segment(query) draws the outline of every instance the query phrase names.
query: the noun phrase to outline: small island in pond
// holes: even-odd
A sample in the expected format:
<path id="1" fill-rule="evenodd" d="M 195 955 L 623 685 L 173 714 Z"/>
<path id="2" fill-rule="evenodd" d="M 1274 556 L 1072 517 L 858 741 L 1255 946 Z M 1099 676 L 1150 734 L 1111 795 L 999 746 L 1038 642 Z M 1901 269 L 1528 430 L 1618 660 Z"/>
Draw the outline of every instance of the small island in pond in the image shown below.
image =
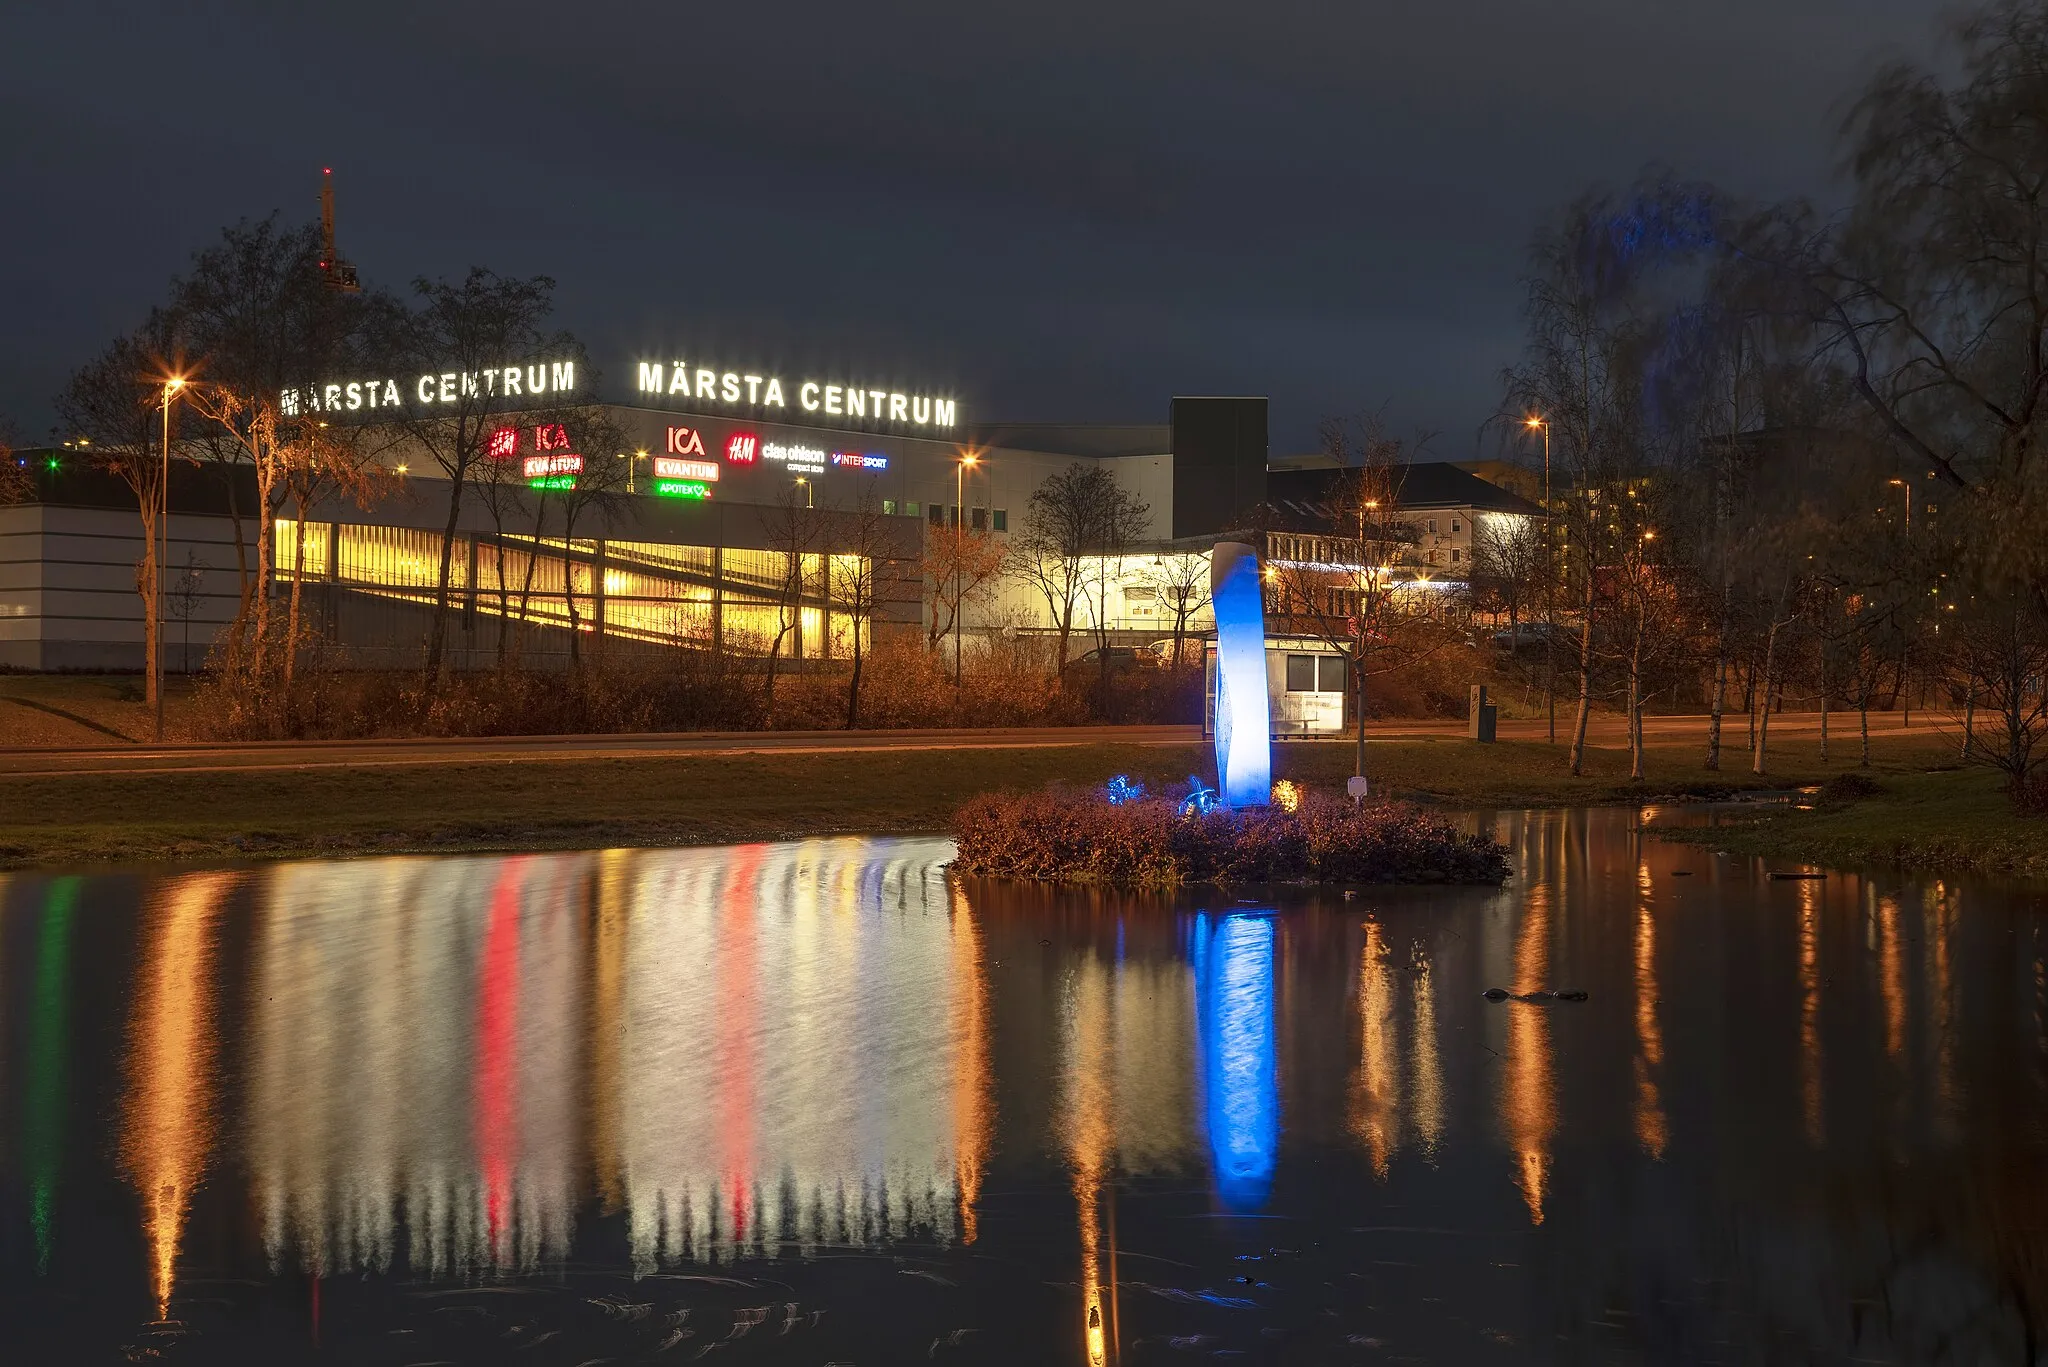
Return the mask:
<path id="1" fill-rule="evenodd" d="M 1285 804 L 1233 809 L 1183 798 L 1130 795 L 1114 801 L 1112 793 L 1053 789 L 1036 793 L 979 795 L 955 815 L 956 870 L 973 875 L 1129 887 L 1161 888 L 1194 884 L 1318 883 L 1344 884 L 1439 883 L 1498 886 L 1509 874 L 1507 849 L 1488 836 L 1463 834 L 1448 822 L 1404 803 L 1352 801 L 1310 791 Z"/>

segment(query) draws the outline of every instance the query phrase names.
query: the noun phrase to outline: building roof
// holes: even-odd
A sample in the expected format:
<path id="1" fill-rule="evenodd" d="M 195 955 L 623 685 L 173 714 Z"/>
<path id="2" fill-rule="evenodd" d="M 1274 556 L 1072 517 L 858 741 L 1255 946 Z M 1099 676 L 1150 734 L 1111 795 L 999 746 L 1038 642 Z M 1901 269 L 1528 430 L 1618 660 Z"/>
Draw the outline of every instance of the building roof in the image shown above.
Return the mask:
<path id="1" fill-rule="evenodd" d="M 1034 453 L 1091 458 L 1162 455 L 1172 452 L 1172 427 L 1167 424 L 984 423 L 971 425 L 968 437 L 975 445 Z"/>
<path id="2" fill-rule="evenodd" d="M 1541 516 L 1542 507 L 1448 462 L 1417 462 L 1398 467 L 1391 473 L 1398 507 L 1404 510 L 1467 508 L 1477 511 Z M 1344 468 L 1271 470 L 1267 477 L 1267 502 L 1281 521 L 1306 527 L 1324 522 L 1331 489 L 1351 471 Z"/>

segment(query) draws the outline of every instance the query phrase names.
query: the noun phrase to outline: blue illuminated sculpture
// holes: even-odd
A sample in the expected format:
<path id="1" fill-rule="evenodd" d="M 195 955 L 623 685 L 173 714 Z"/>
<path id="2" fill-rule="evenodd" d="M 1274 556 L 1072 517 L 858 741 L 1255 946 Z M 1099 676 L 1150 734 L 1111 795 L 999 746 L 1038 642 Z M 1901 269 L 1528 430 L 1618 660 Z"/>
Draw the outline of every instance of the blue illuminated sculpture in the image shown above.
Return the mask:
<path id="1" fill-rule="evenodd" d="M 1215 742 L 1220 799 L 1226 807 L 1264 807 L 1270 802 L 1270 724 L 1262 593 L 1255 548 L 1239 542 L 1218 542 L 1213 550 L 1211 565 L 1212 602 L 1217 631 Z"/>
<path id="2" fill-rule="evenodd" d="M 1112 806 L 1140 800 L 1146 795 L 1146 789 L 1144 783 L 1132 781 L 1127 775 L 1119 774 L 1112 777 L 1108 782 L 1105 789 L 1105 797 Z"/>

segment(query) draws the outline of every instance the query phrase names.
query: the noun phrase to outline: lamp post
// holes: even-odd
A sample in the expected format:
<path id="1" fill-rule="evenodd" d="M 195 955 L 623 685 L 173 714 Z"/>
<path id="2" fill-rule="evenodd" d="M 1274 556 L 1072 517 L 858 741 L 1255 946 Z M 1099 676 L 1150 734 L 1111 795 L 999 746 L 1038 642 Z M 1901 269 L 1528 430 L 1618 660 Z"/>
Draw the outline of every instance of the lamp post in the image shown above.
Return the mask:
<path id="1" fill-rule="evenodd" d="M 813 501 L 812 486 L 807 476 L 796 476 L 794 483 L 804 490 L 806 502 L 805 506 L 808 511 L 813 508 Z"/>
<path id="2" fill-rule="evenodd" d="M 1540 415 L 1530 415 L 1525 421 L 1526 428 L 1542 431 L 1544 447 L 1543 522 L 1543 542 L 1546 573 L 1544 581 L 1546 608 L 1550 607 L 1557 570 L 1552 532 L 1551 465 L 1551 421 Z M 1556 741 L 1554 630 L 1553 612 L 1546 611 L 1545 631 L 1547 732 L 1549 744 Z"/>
<path id="3" fill-rule="evenodd" d="M 961 686 L 963 678 L 962 635 L 964 611 L 962 599 L 962 579 L 964 547 L 964 480 L 966 472 L 979 464 L 979 457 L 975 452 L 963 452 L 956 468 L 956 502 L 954 510 L 955 538 L 955 599 L 954 603 L 955 665 L 955 679 L 956 689 Z"/>
<path id="4" fill-rule="evenodd" d="M 1901 488 L 1904 492 L 1905 512 L 1906 520 L 1905 524 L 1906 532 L 1911 535 L 1913 511 L 1912 488 L 1910 482 L 1902 478 L 1892 478 L 1887 481 L 1888 485 Z"/>
<path id="5" fill-rule="evenodd" d="M 164 383 L 161 402 L 162 423 L 161 476 L 158 545 L 152 594 L 153 631 L 155 642 L 153 667 L 155 688 L 154 739 L 159 745 L 163 740 L 165 680 L 163 626 L 165 604 L 164 573 L 168 558 L 169 447 L 169 410 L 173 400 L 187 383 L 183 376 L 173 376 Z"/>

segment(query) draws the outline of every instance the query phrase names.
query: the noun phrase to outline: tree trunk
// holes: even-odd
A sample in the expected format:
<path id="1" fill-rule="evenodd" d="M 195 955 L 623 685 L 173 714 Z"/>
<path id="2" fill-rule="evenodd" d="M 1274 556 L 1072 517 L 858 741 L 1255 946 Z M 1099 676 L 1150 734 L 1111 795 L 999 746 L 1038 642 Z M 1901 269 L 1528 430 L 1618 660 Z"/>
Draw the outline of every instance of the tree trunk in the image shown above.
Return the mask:
<path id="1" fill-rule="evenodd" d="M 1628 692 L 1628 720 L 1631 757 L 1631 781 L 1640 781 L 1645 777 L 1642 735 L 1642 704 L 1640 654 L 1639 649 L 1631 658 Z"/>
<path id="2" fill-rule="evenodd" d="M 143 556 L 138 566 L 137 586 L 143 605 L 145 644 L 145 702 L 153 708 L 158 702 L 159 663 L 162 647 L 159 612 L 158 518 L 164 517 L 167 530 L 167 502 L 162 493 L 153 490 L 139 497 L 145 541 Z"/>
<path id="3" fill-rule="evenodd" d="M 1967 686 L 1962 739 L 1960 749 L 1960 757 L 1967 760 L 1971 746 L 1974 721 L 1976 686 L 1976 675 L 1971 673 Z"/>
<path id="4" fill-rule="evenodd" d="M 861 637 L 861 618 L 856 615 L 852 623 L 852 669 L 849 686 L 846 730 L 857 729 L 859 722 L 859 708 L 864 659 L 863 643 Z"/>
<path id="5" fill-rule="evenodd" d="M 1592 693 L 1594 611 L 1596 576 L 1590 563 L 1587 568 L 1587 585 L 1584 599 L 1580 646 L 1578 710 L 1571 750 L 1570 771 L 1574 777 L 1581 776 Z"/>
<path id="6" fill-rule="evenodd" d="M 258 465 L 258 487 L 260 519 L 257 542 L 256 605 L 251 661 L 260 678 L 268 671 L 268 654 L 272 644 L 269 632 L 271 589 L 275 558 L 275 474 L 266 475 L 264 466 Z"/>
<path id="7" fill-rule="evenodd" d="M 569 655 L 572 671 L 579 670 L 582 663 L 580 645 L 580 616 L 577 609 L 575 583 L 576 562 L 573 547 L 573 528 L 576 500 L 572 499 L 565 502 L 565 519 L 563 543 L 564 592 L 569 634 Z"/>
<path id="8" fill-rule="evenodd" d="M 1859 690 L 1859 719 L 1861 748 L 1860 757 L 1860 766 L 1866 768 L 1870 766 L 1871 761 L 1869 721 L 1869 689 Z"/>
<path id="9" fill-rule="evenodd" d="M 1354 774 L 1360 777 L 1365 777 L 1366 737 L 1366 681 L 1362 642 L 1355 652 L 1352 663 L 1355 686 L 1356 711 L 1355 722 L 1356 740 Z"/>
<path id="10" fill-rule="evenodd" d="M 302 493 L 294 492 L 295 523 L 294 576 L 288 610 L 288 626 L 284 660 L 284 681 L 288 691 L 294 680 L 296 656 L 298 652 L 304 570 L 305 522 L 305 500 Z"/>
<path id="11" fill-rule="evenodd" d="M 451 479 L 448 512 L 443 531 L 438 571 L 435 605 L 430 628 L 427 656 L 424 663 L 426 700 L 430 705 L 438 688 L 443 664 L 453 561 L 452 556 L 460 515 L 464 469 L 459 465 Z"/>
<path id="12" fill-rule="evenodd" d="M 1710 707 L 1710 718 L 1707 755 L 1705 767 L 1710 771 L 1720 770 L 1723 713 L 1725 707 L 1728 666 L 1725 631 L 1717 644 L 1716 672 Z"/>
<path id="13" fill-rule="evenodd" d="M 246 541 L 233 474 L 234 465 L 227 465 L 224 481 L 227 505 L 233 532 L 239 592 L 237 612 L 229 630 L 227 659 L 239 662 L 252 607 L 253 582 L 249 572 Z"/>
<path id="14" fill-rule="evenodd" d="M 1828 759 L 1829 731 L 1829 681 L 1826 660 L 1826 644 L 1823 640 L 1819 698 L 1820 724 L 1819 756 L 1821 764 L 1825 765 Z"/>
<path id="15" fill-rule="evenodd" d="M 1761 685 L 1761 718 L 1755 723 L 1752 774 L 1760 777 L 1766 773 L 1768 731 L 1776 669 L 1775 648 L 1779 627 L 1774 622 L 1768 631 Z"/>

